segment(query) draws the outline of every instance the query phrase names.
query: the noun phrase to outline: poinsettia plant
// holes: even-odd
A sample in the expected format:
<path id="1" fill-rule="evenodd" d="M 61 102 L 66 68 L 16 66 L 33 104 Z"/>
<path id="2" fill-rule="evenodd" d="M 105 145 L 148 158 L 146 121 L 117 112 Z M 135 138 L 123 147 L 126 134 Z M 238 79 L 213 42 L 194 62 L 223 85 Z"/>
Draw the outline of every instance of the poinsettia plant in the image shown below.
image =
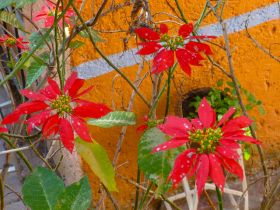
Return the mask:
<path id="1" fill-rule="evenodd" d="M 13 109 L 1 119 L 0 136 L 8 150 L 0 154 L 16 153 L 30 171 L 24 182 L 22 194 L 16 193 L 24 202 L 27 207 L 33 210 L 50 209 L 74 209 L 85 210 L 91 208 L 100 209 L 107 195 L 116 209 L 122 209 L 110 191 L 122 193 L 123 189 L 117 186 L 116 176 L 136 186 L 135 197 L 134 209 L 150 209 L 152 198 L 160 199 L 177 209 L 177 205 L 167 198 L 172 191 L 171 186 L 180 190 L 180 183 L 194 178 L 195 183 L 192 187 L 197 191 L 197 196 L 201 197 L 207 182 L 213 182 L 216 187 L 219 204 L 219 209 L 223 208 L 221 195 L 226 183 L 225 171 L 227 171 L 245 180 L 245 168 L 239 164 L 244 143 L 256 145 L 261 153 L 261 145 L 243 102 L 242 94 L 246 92 L 240 85 L 233 71 L 226 71 L 213 57 L 217 46 L 226 50 L 230 65 L 232 64 L 229 45 L 223 46 L 216 42 L 216 37 L 199 30 L 201 23 L 210 14 L 216 15 L 218 9 L 225 6 L 225 1 L 217 1 L 213 6 L 209 0 L 197 21 L 189 22 L 180 6 L 179 2 L 175 0 L 176 9 L 180 12 L 168 17 L 177 17 L 173 20 L 154 22 L 148 2 L 143 3 L 139 1 L 108 5 L 106 0 L 101 4 L 84 0 L 43 0 L 38 11 L 33 12 L 27 6 L 37 0 L 0 1 L 0 19 L 2 28 L 0 32 L 1 60 L 1 77 L 0 86 L 9 96 Z M 241 115 L 235 115 L 236 108 L 231 106 L 219 121 L 215 111 L 204 97 L 198 107 L 197 118 L 189 119 L 182 117 L 180 113 L 175 114 L 170 107 L 174 106 L 174 89 L 181 89 L 176 84 L 177 76 L 182 73 L 177 71 L 177 66 L 182 69 L 184 79 L 188 81 L 195 79 L 192 72 L 202 70 L 207 72 L 207 62 L 218 68 L 231 81 Z M 115 18 L 115 10 L 131 8 L 131 18 L 124 42 L 127 48 L 132 47 L 128 41 L 132 37 L 136 39 L 132 43 L 138 47 L 133 56 L 140 62 L 135 81 L 131 80 L 131 72 L 123 71 L 99 47 L 110 48 L 106 42 L 107 35 L 101 38 L 102 32 L 107 34 L 123 32 L 123 29 L 104 32 L 104 17 L 109 16 Z M 94 50 L 101 58 L 93 72 L 107 72 L 109 67 L 117 72 L 132 89 L 128 105 L 117 106 L 114 100 L 115 84 L 116 76 L 112 81 L 112 96 L 106 95 L 93 98 L 98 92 L 108 88 L 107 84 L 94 86 L 94 80 L 86 81 L 71 65 L 69 58 L 76 59 L 73 55 L 74 50 L 84 50 L 83 46 Z M 142 110 L 147 113 L 144 117 L 138 116 L 139 125 L 128 131 L 136 136 L 128 141 L 138 150 L 138 166 L 138 172 L 135 181 L 122 176 L 118 170 L 119 166 L 118 158 L 122 151 L 128 126 L 136 125 L 136 112 L 143 114 Z M 69 173 L 68 169 L 72 169 L 77 164 L 81 172 L 79 155 L 88 169 L 95 173 L 101 184 L 93 188 L 93 193 L 97 190 L 102 194 L 96 204 L 91 204 L 92 196 L 90 183 L 98 183 L 85 177 L 75 177 L 76 171 Z M 115 150 L 115 154 L 109 156 L 103 146 L 103 140 L 91 130 L 93 125 L 103 132 L 113 132 L 109 128 L 117 126 L 122 127 L 119 137 L 116 141 L 114 135 L 109 135 L 110 146 Z M 41 167 L 35 168 L 23 150 L 31 149 L 49 170 Z M 8 168 L 4 168 L 0 180 L 0 189 L 4 189 L 6 172 Z M 146 107 L 133 107 L 135 95 Z M 0 209 L 4 209 L 5 200 L 3 190 L 0 193 Z M 103 102 L 105 97 L 112 98 L 112 106 Z M 90 17 L 86 13 L 90 4 L 94 9 Z M 65 186 L 61 177 L 73 185 Z M 127 67 L 127 57 L 120 56 Z M 151 96 L 147 94 L 146 88 L 151 88 Z M 225 28 L 224 40 L 228 40 Z M 127 163 L 133 162 L 127 155 Z M 213 81 L 219 80 L 215 74 Z M 9 162 L 5 162 L 4 167 L 8 167 Z M 145 87 L 141 86 L 145 79 Z M 57 154 L 61 155 L 58 161 Z M 140 138 L 138 144 L 136 137 Z M 151 199 L 147 199 L 151 193 Z"/>
<path id="2" fill-rule="evenodd" d="M 3 119 L 2 124 L 11 124 L 19 121 L 22 115 L 37 113 L 30 118 L 26 120 L 27 128 L 29 134 L 35 127 L 42 126 L 42 135 L 46 137 L 53 135 L 59 134 L 61 140 L 66 149 L 72 152 L 74 147 L 74 130 L 84 141 L 92 141 L 88 128 L 85 122 L 84 118 L 99 118 L 107 114 L 111 111 L 106 105 L 83 100 L 81 97 L 91 91 L 92 86 L 83 91 L 79 91 L 84 84 L 84 80 L 77 78 L 77 73 L 73 72 L 66 81 L 63 89 L 60 89 L 58 84 L 52 79 L 48 77 L 48 85 L 37 93 L 27 89 L 19 91 L 24 96 L 31 100 L 21 104 L 11 113 Z"/>
<path id="3" fill-rule="evenodd" d="M 187 119 L 174 116 L 168 116 L 164 124 L 158 126 L 162 132 L 171 137 L 170 140 L 155 147 L 151 152 L 158 152 L 178 147 L 187 144 L 189 145 L 189 149 L 180 154 L 175 160 L 174 167 L 168 178 L 172 181 L 174 187 L 181 182 L 184 177 L 189 176 L 187 177 L 195 176 L 198 196 L 200 196 L 203 190 L 208 177 L 209 176 L 220 190 L 223 190 L 225 183 L 223 168 L 236 175 L 242 180 L 244 172 L 238 161 L 240 157 L 237 150 L 240 149 L 239 141 L 247 142 L 255 144 L 261 144 L 258 140 L 246 135 L 244 128 L 250 126 L 253 121 L 247 117 L 241 116 L 230 119 L 233 114 L 234 114 L 235 108 L 230 108 L 227 113 L 223 116 L 219 122 L 216 122 L 216 112 L 211 107 L 204 97 L 198 109 L 198 118 L 192 119 L 190 121 Z"/>

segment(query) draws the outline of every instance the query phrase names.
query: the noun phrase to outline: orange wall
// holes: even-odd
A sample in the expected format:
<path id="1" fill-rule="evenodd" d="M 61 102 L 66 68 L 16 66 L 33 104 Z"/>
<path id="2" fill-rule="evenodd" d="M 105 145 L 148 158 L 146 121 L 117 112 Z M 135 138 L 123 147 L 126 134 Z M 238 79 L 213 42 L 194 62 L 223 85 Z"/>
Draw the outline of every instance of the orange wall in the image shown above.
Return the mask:
<path id="1" fill-rule="evenodd" d="M 280 134 L 279 130 L 280 124 L 280 107 L 279 103 L 280 93 L 280 64 L 255 47 L 253 43 L 249 40 L 244 31 L 229 35 L 233 53 L 233 57 L 236 74 L 242 86 L 254 94 L 259 99 L 263 102 L 266 113 L 264 116 L 259 116 L 257 112 L 249 113 L 257 119 L 257 132 L 268 157 L 275 157 L 280 149 Z M 87 85 L 94 84 L 95 88 L 86 98 L 95 101 L 103 102 L 112 107 L 112 99 L 114 102 L 117 110 L 121 110 L 127 107 L 127 106 L 132 89 L 126 84 L 122 78 L 116 77 L 116 73 L 113 71 L 104 75 L 88 80 Z M 205 61 L 203 67 L 193 68 L 193 73 L 191 78 L 184 75 L 180 69 L 176 70 L 175 78 L 177 86 L 181 86 L 181 91 L 179 95 L 173 85 L 172 93 L 171 113 L 175 112 L 181 100 L 181 95 L 186 93 L 193 89 L 208 86 L 215 85 L 217 80 L 223 77 L 217 68 L 213 68 L 209 62 Z M 140 136 L 135 131 L 135 127 L 129 127 L 127 133 L 118 162 L 122 166 L 117 169 L 118 173 L 132 180 L 136 180 L 137 163 L 137 145 Z M 250 33 L 264 46 L 271 49 L 275 56 L 280 56 L 280 45 L 270 45 L 274 43 L 279 43 L 280 31 L 280 20 L 273 20 L 249 29 Z M 103 17 L 95 28 L 101 31 L 119 30 L 119 29 L 127 31 L 129 27 L 131 7 L 126 7 L 110 15 Z M 107 41 L 97 44 L 106 55 L 122 52 L 124 48 L 122 40 L 125 38 L 129 38 L 128 46 L 131 48 L 135 47 L 135 37 L 127 33 L 101 33 L 102 37 Z M 224 18 L 230 18 L 250 11 L 277 1 L 267 0 L 246 0 L 241 3 L 237 0 L 229 0 L 225 7 Z M 113 157 L 121 128 L 114 128 L 106 130 L 94 127 L 90 127 L 95 139 L 105 147 L 108 152 L 111 160 Z M 122 209 L 129 209 L 134 200 L 134 187 L 121 179 L 117 178 L 118 186 L 120 193 L 114 194 L 122 205 Z M 88 40 L 83 40 L 88 44 L 75 52 L 72 56 L 72 65 L 75 66 L 99 57 Z M 187 18 L 191 21 L 195 21 L 199 16 L 205 1 L 180 1 L 184 12 Z M 155 1 L 151 1 L 151 6 L 152 14 L 162 11 L 173 13 L 164 1 Z M 142 103 L 137 96 L 133 111 L 137 114 L 139 123 L 143 115 L 147 114 L 147 109 L 143 102 Z M 213 58 L 219 63 L 227 68 L 227 62 L 225 52 L 220 49 L 213 47 L 214 53 Z M 149 100 L 151 97 L 151 84 L 148 76 L 141 86 L 140 90 Z M 136 73 L 138 66 L 134 66 L 123 68 L 123 72 L 131 79 L 135 79 Z M 84 17 L 89 19 L 93 10 L 95 11 L 97 7 L 92 8 L 91 1 L 87 1 L 84 11 Z M 91 182 L 95 190 L 98 185 L 98 181 L 96 177 L 90 173 Z M 205 25 L 216 22 L 214 16 L 210 16 L 202 23 Z M 157 15 L 154 20 L 156 21 L 168 20 L 168 17 L 164 15 Z M 165 99 L 163 98 L 158 107 L 164 107 Z M 219 38 L 214 41 L 220 45 L 224 42 Z M 115 89 L 112 91 L 112 80 L 115 81 Z M 173 28 L 177 31 L 177 26 L 173 24 L 168 24 Z M 164 111 L 159 109 L 158 116 Z M 96 190 L 94 197 L 99 197 Z M 142 71 L 142 76 L 147 69 L 147 68 Z M 117 0 L 116 3 L 123 1 Z"/>

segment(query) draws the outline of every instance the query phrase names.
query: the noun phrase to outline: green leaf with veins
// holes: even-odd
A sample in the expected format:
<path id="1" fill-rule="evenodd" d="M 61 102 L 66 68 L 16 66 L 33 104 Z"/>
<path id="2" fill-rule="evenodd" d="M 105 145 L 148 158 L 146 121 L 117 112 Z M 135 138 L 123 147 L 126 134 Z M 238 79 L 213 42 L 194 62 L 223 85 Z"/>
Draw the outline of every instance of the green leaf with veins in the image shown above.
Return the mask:
<path id="1" fill-rule="evenodd" d="M 64 184 L 63 182 L 54 172 L 42 167 L 38 167 L 31 175 L 27 177 L 23 185 L 22 191 L 23 195 L 23 199 L 25 203 L 26 204 L 33 210 L 53 210 L 58 198 L 58 196 L 64 189 Z"/>
<path id="2" fill-rule="evenodd" d="M 100 118 L 96 119 L 89 119 L 87 122 L 88 124 L 104 128 L 107 128 L 117 126 L 122 126 L 135 125 L 136 117 L 135 113 L 131 112 L 119 111 L 114 111 L 116 112 L 111 112 L 104 116 Z"/>
<path id="3" fill-rule="evenodd" d="M 72 184 L 66 188 L 65 189 L 60 195 L 54 209 L 57 210 L 87 210 L 91 204 L 92 196 L 90 185 L 87 177 L 84 177 L 78 182 Z"/>

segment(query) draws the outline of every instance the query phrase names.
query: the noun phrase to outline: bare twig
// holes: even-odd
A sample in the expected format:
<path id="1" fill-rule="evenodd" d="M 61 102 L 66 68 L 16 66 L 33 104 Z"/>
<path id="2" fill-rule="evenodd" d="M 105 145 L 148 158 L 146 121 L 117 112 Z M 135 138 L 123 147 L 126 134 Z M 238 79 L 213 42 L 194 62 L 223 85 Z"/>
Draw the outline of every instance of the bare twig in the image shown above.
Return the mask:
<path id="1" fill-rule="evenodd" d="M 255 46 L 261 50 L 270 57 L 280 63 L 280 58 L 276 56 L 273 55 L 270 51 L 271 50 L 269 50 L 264 47 L 249 33 L 248 28 L 248 23 L 249 19 L 247 19 L 245 25 L 245 30 L 248 37 L 254 44 Z"/>
<path id="2" fill-rule="evenodd" d="M 20 193 L 16 191 L 10 186 L 6 184 L 5 183 L 5 188 L 9 189 L 12 193 L 14 193 L 23 203 L 23 199 Z"/>

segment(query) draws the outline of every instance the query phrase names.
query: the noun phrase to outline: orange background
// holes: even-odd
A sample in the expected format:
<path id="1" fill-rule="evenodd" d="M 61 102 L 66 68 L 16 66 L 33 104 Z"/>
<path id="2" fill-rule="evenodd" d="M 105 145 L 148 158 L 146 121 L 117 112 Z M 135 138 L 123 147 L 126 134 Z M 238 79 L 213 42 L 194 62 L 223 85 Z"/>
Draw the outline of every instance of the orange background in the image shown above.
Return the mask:
<path id="1" fill-rule="evenodd" d="M 245 31 L 229 35 L 236 74 L 242 86 L 253 94 L 263 102 L 266 114 L 261 117 L 255 109 L 249 113 L 257 119 L 257 130 L 258 136 L 261 141 L 266 154 L 267 159 L 275 158 L 279 152 L 280 146 L 279 118 L 280 112 L 279 100 L 280 96 L 280 64 L 265 54 L 255 46 L 247 36 Z M 108 56 L 115 53 L 121 53 L 124 49 L 123 39 L 129 39 L 128 47 L 132 48 L 136 46 L 135 36 L 127 32 L 131 22 L 130 18 L 131 6 L 126 6 L 111 14 L 105 16 L 101 18 L 95 28 L 101 32 L 117 30 L 122 30 L 126 32 L 112 33 L 100 33 L 105 42 L 98 43 L 99 48 Z M 130 95 L 132 91 L 131 87 L 125 83 L 121 77 L 116 77 L 117 73 L 114 71 L 96 78 L 88 79 L 87 86 L 94 84 L 95 88 L 86 98 L 93 101 L 103 102 L 113 108 L 112 100 L 116 110 L 125 110 L 128 104 Z M 170 113 L 177 113 L 178 108 L 183 96 L 191 90 L 196 88 L 214 86 L 219 78 L 224 78 L 219 70 L 212 66 L 210 62 L 205 61 L 203 66 L 198 68 L 192 67 L 192 77 L 186 77 L 178 67 L 175 76 L 176 85 L 180 87 L 180 91 L 176 90 L 172 84 L 172 92 Z M 128 128 L 120 156 L 118 160 L 118 165 L 122 165 L 117 169 L 118 173 L 132 180 L 136 181 L 137 165 L 137 146 L 140 136 L 135 131 L 136 125 Z M 280 56 L 280 45 L 274 43 L 279 43 L 280 31 L 280 20 L 270 21 L 249 29 L 250 34 L 256 39 L 266 48 L 271 48 L 271 52 L 276 56 Z M 249 0 L 245 1 L 233 0 L 228 0 L 225 6 L 223 19 L 230 18 L 250 11 L 277 1 L 267 0 Z M 117 142 L 119 138 L 121 128 L 103 129 L 91 127 L 92 134 L 96 140 L 105 147 L 111 159 L 113 158 Z M 131 209 L 135 195 L 135 187 L 122 179 L 116 178 L 120 193 L 113 193 L 121 205 L 121 209 Z M 72 65 L 77 66 L 82 63 L 99 58 L 89 40 L 83 40 L 87 44 L 74 52 L 72 56 Z M 197 20 L 203 8 L 205 1 L 179 1 L 186 17 L 189 21 L 193 22 Z M 172 10 L 167 6 L 166 1 L 158 1 L 152 0 L 150 3 L 152 14 L 163 11 L 168 13 L 173 14 Z M 144 103 L 136 96 L 133 111 L 138 115 L 138 124 L 141 123 L 141 118 L 146 114 L 148 110 Z M 227 61 L 225 51 L 213 46 L 212 47 L 214 53 L 213 58 L 221 65 L 228 69 Z M 151 99 L 151 83 L 149 75 L 141 85 L 140 90 L 146 98 Z M 83 11 L 83 15 L 85 19 L 91 18 L 93 12 L 96 12 L 97 6 L 93 7 L 91 1 L 87 1 Z M 91 183 L 94 190 L 94 199 L 98 198 L 98 180 L 85 165 L 85 169 L 90 176 Z M 122 70 L 131 80 L 135 79 L 138 66 L 137 65 L 124 68 Z M 167 21 L 167 24 L 176 32 L 178 25 L 168 23 L 168 16 L 162 14 L 154 16 L 154 21 Z M 160 102 L 157 114 L 160 118 L 165 106 L 165 95 Z M 211 15 L 204 20 L 201 26 L 216 22 L 215 17 Z M 213 41 L 219 44 L 223 44 L 223 39 L 219 38 Z M 148 70 L 145 67 L 141 74 L 142 75 Z M 112 90 L 112 81 L 114 80 L 114 90 Z M 168 0 L 174 6 L 174 1 Z M 116 4 L 123 1 L 117 0 Z M 95 4 L 102 1 L 98 0 Z"/>

